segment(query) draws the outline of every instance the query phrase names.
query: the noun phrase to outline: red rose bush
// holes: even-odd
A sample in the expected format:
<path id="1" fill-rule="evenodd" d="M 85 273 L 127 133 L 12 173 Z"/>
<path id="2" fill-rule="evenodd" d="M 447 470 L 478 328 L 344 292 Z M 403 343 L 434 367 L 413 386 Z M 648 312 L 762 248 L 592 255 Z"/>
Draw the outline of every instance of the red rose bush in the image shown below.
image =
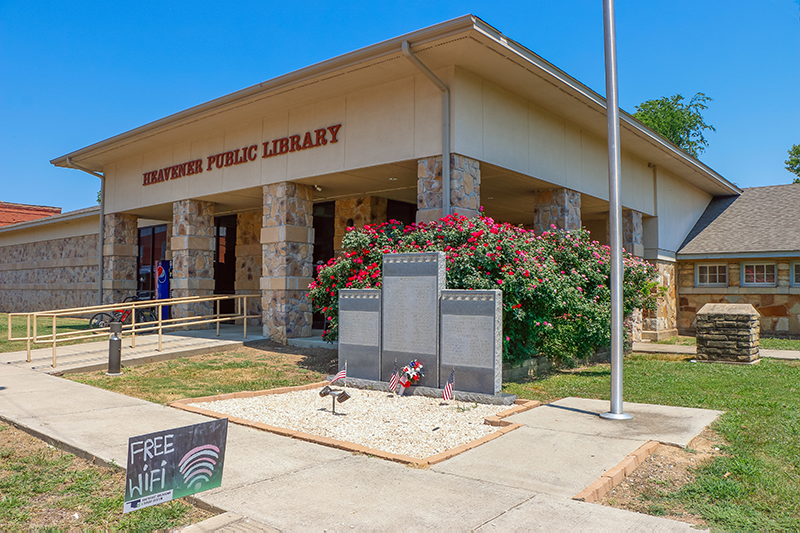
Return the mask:
<path id="1" fill-rule="evenodd" d="M 482 216 L 473 218 L 451 215 L 437 221 L 406 226 L 396 221 L 349 230 L 343 241 L 343 254 L 319 268 L 309 293 L 315 310 L 326 316 L 325 340 L 332 341 L 338 339 L 338 290 L 344 288 L 381 288 L 382 254 L 439 251 L 446 254 L 447 289 L 501 289 L 503 293 L 503 360 L 513 362 L 540 355 L 550 357 L 556 364 L 571 366 L 577 358 L 590 356 L 596 348 L 610 345 L 610 248 L 592 240 L 586 230 L 551 230 L 541 234 Z M 657 294 L 655 267 L 625 252 L 624 257 L 624 313 L 627 317 L 635 308 L 654 309 Z"/>

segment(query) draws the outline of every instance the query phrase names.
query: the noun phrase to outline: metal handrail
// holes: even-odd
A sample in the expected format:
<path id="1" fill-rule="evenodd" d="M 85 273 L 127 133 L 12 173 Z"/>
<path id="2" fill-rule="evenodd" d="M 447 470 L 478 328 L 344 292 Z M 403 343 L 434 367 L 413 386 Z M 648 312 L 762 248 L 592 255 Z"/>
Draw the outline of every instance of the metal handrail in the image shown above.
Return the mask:
<path id="1" fill-rule="evenodd" d="M 8 341 L 27 341 L 27 362 L 31 362 L 31 344 L 52 344 L 53 358 L 53 368 L 57 367 L 57 343 L 92 338 L 110 331 L 109 327 L 91 329 L 88 335 L 84 330 L 72 332 L 57 332 L 57 318 L 106 312 L 112 314 L 118 311 L 131 310 L 131 323 L 123 325 L 123 335 L 129 332 L 132 342 L 132 347 L 135 348 L 135 338 L 137 333 L 158 331 L 158 351 L 162 351 L 162 336 L 165 329 L 216 323 L 216 336 L 220 335 L 220 322 L 243 319 L 243 337 L 247 339 L 247 322 L 249 318 L 256 318 L 260 316 L 248 314 L 247 299 L 256 295 L 216 295 L 207 297 L 195 296 L 154 300 L 144 300 L 105 305 L 22 313 L 8 313 Z M 162 319 L 162 310 L 164 306 L 176 306 L 195 303 L 216 302 L 215 312 L 205 315 Z M 26 337 L 12 337 L 12 317 L 26 316 Z M 136 310 L 141 308 L 156 308 L 158 320 L 136 323 Z M 51 333 L 38 336 L 38 322 L 39 318 L 52 318 Z M 236 303 L 236 313 L 220 314 L 220 301 L 233 299 Z"/>

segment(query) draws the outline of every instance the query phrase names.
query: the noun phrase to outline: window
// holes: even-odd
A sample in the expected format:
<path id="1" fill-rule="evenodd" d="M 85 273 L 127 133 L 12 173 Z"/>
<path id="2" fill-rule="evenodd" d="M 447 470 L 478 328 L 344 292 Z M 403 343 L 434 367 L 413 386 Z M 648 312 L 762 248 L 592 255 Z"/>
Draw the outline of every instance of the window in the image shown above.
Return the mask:
<path id="1" fill-rule="evenodd" d="M 742 285 L 757 285 L 774 286 L 776 283 L 776 266 L 772 263 L 768 264 L 762 263 L 745 263 L 742 267 Z"/>
<path id="2" fill-rule="evenodd" d="M 794 286 L 800 286 L 800 262 L 795 262 L 792 266 L 792 277 L 791 284 Z"/>
<path id="3" fill-rule="evenodd" d="M 696 270 L 696 286 L 727 286 L 728 282 L 727 277 L 727 264 L 698 264 Z"/>

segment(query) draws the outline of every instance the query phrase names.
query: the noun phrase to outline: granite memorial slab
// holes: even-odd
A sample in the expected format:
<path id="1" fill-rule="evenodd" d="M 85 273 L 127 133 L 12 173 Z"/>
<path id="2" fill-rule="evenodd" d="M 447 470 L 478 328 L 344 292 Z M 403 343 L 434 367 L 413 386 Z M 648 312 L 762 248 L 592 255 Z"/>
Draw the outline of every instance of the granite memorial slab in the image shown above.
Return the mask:
<path id="1" fill-rule="evenodd" d="M 347 377 L 375 380 L 380 380 L 381 342 L 381 289 L 340 289 L 339 294 L 339 336 L 338 351 L 339 369 L 347 362 Z"/>
<path id="2" fill-rule="evenodd" d="M 453 368 L 455 372 L 455 390 L 488 394 L 500 394 L 502 385 L 502 290 L 444 290 L 441 295 L 440 320 L 441 341 L 440 348 L 440 374 L 443 387 Z"/>
<path id="3" fill-rule="evenodd" d="M 400 369 L 416 358 L 422 363 L 425 376 L 417 385 L 432 387 L 439 387 L 439 299 L 441 291 L 445 288 L 445 255 L 442 251 L 404 254 L 385 254 L 383 258 L 382 333 L 381 380 L 390 381 L 395 359 Z"/>

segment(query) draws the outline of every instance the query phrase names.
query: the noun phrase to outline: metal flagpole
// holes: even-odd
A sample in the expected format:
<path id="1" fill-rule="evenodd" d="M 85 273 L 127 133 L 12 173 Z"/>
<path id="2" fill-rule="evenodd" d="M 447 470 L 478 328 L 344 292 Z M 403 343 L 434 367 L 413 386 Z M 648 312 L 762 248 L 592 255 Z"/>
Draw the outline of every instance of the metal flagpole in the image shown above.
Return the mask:
<path id="1" fill-rule="evenodd" d="M 611 260 L 611 392 L 610 411 L 599 415 L 604 418 L 618 420 L 631 419 L 632 415 L 623 412 L 622 390 L 623 386 L 623 277 L 620 190 L 620 144 L 617 69 L 614 0 L 603 0 L 604 36 L 608 142 L 609 188 L 609 216 Z"/>

